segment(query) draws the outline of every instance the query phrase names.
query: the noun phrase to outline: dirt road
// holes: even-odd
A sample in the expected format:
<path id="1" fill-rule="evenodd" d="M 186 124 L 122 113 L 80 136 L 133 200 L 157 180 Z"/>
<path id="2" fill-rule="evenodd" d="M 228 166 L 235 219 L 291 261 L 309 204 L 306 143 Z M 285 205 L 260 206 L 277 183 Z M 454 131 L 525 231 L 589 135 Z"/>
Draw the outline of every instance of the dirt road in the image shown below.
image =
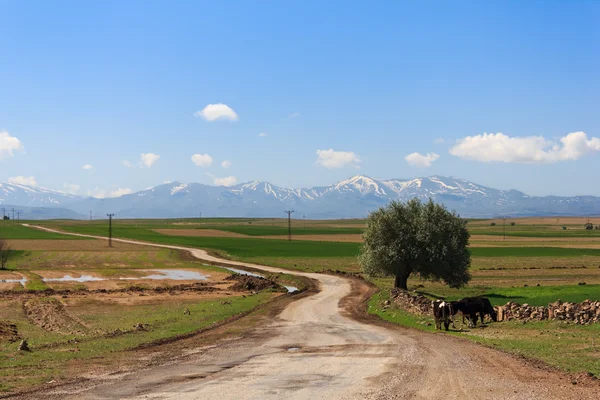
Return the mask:
<path id="1" fill-rule="evenodd" d="M 260 339 L 233 341 L 211 348 L 197 350 L 197 355 L 188 360 L 98 381 L 93 381 L 76 389 L 68 387 L 58 388 L 43 396 L 49 399 L 291 399 L 599 399 L 600 393 L 597 386 L 574 384 L 564 375 L 531 366 L 511 356 L 439 333 L 431 334 L 406 329 L 361 323 L 350 318 L 339 302 L 351 292 L 351 282 L 341 277 L 319 274 L 297 273 L 320 281 L 320 292 L 292 303 L 269 325 L 260 328 Z M 185 249 L 201 260 L 224 262 L 198 249 Z M 225 260 L 229 263 L 277 273 L 281 269 Z M 135 244 L 139 242 L 128 240 L 112 239 Z M 176 246 L 156 246 L 183 249 Z"/>

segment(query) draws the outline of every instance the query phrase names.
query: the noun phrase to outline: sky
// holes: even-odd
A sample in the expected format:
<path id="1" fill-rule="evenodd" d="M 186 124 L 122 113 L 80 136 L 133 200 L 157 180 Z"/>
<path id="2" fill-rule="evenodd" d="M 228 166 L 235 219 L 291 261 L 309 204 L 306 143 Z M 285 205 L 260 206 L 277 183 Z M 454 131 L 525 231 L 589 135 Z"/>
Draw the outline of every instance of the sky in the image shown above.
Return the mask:
<path id="1" fill-rule="evenodd" d="M 114 196 L 172 181 L 227 185 L 260 179 L 282 187 L 324 186 L 357 174 L 383 179 L 437 175 L 458 177 L 499 189 L 516 189 L 532 195 L 600 195 L 600 1 L 462 1 L 458 2 L 338 1 L 104 1 L 100 2 L 0 0 L 0 182 L 19 182 L 83 195 Z"/>

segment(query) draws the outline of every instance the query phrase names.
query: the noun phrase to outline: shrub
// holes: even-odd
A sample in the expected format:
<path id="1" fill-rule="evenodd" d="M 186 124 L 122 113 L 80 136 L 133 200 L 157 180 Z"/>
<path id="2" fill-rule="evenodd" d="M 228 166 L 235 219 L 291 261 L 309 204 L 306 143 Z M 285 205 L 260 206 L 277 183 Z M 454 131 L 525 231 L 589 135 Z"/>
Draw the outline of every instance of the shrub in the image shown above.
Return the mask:
<path id="1" fill-rule="evenodd" d="M 564 230 L 567 230 L 567 227 L 566 226 L 562 226 L 563 231 Z"/>
<path id="2" fill-rule="evenodd" d="M 511 226 L 515 226 L 516 224 L 514 221 L 510 223 Z"/>
<path id="3" fill-rule="evenodd" d="M 496 226 L 496 223 L 495 222 L 491 222 L 490 225 L 491 226 Z"/>

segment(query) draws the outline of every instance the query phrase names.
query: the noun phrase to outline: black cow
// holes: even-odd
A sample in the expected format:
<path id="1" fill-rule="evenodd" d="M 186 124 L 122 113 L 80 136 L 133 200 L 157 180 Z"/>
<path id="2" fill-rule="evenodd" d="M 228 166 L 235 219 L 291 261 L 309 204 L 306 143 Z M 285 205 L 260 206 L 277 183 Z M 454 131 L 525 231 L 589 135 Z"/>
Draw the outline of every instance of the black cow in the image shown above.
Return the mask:
<path id="1" fill-rule="evenodd" d="M 487 298 L 478 296 L 479 297 L 470 297 L 464 298 L 455 302 L 451 302 L 451 310 L 453 311 L 453 315 L 460 311 L 463 315 L 463 324 L 465 315 L 469 321 L 469 326 L 475 327 L 479 316 L 483 324 L 484 320 L 484 316 L 489 315 L 495 323 L 497 320 L 497 313 Z"/>
<path id="2" fill-rule="evenodd" d="M 436 330 L 441 330 L 442 321 L 447 332 L 450 324 L 451 315 L 453 315 L 452 308 L 450 303 L 440 300 L 436 300 L 432 302 L 432 303 L 435 322 Z"/>

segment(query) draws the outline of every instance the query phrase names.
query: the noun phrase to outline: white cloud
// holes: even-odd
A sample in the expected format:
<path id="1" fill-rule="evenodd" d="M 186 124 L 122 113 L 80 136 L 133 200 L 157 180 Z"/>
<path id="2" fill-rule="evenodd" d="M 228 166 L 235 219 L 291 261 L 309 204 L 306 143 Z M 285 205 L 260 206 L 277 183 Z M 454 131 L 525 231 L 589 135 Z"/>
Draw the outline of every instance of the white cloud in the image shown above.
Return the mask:
<path id="1" fill-rule="evenodd" d="M 86 170 L 90 170 L 94 168 L 91 164 L 86 164 L 82 166 L 82 169 Z"/>
<path id="2" fill-rule="evenodd" d="M 289 118 L 296 118 L 301 116 L 301 114 L 297 112 L 293 112 L 295 113 L 291 113 L 288 117 Z"/>
<path id="3" fill-rule="evenodd" d="M 127 160 L 123 160 L 122 159 L 121 164 L 124 166 L 128 168 L 132 168 L 133 166 L 131 162 Z"/>
<path id="4" fill-rule="evenodd" d="M 70 194 L 77 194 L 80 190 L 81 189 L 79 185 L 75 184 L 73 184 L 65 183 L 63 186 L 65 192 L 66 192 Z"/>
<path id="5" fill-rule="evenodd" d="M 510 137 L 501 133 L 487 133 L 462 138 L 450 150 L 450 154 L 461 158 L 485 162 L 501 162 L 535 164 L 552 163 L 570 160 L 576 160 L 588 153 L 600 150 L 600 138 L 588 138 L 585 132 L 574 132 L 560 138 L 560 144 L 540 136 L 518 137 Z"/>
<path id="6" fill-rule="evenodd" d="M 37 183 L 35 177 L 31 176 L 27 177 L 23 176 L 17 176 L 15 177 L 9 177 L 8 180 L 9 183 L 31 186 L 37 186 Z"/>
<path id="7" fill-rule="evenodd" d="M 0 131 L 0 160 L 5 156 L 13 156 L 15 151 L 24 151 L 24 146 L 18 138 L 11 136 L 8 132 L 4 131 Z"/>
<path id="8" fill-rule="evenodd" d="M 264 132 L 262 132 L 257 135 L 260 137 L 264 137 L 268 136 L 268 134 Z"/>
<path id="9" fill-rule="evenodd" d="M 439 157 L 439 155 L 435 153 L 428 153 L 425 155 L 415 152 L 406 156 L 405 159 L 409 165 L 416 167 L 430 167 L 434 161 L 436 161 Z"/>
<path id="10" fill-rule="evenodd" d="M 237 114 L 233 109 L 226 105 L 222 103 L 215 104 L 209 104 L 202 110 L 198 111 L 194 114 L 196 117 L 200 117 L 208 121 L 214 121 L 220 119 L 226 119 L 232 121 L 237 121 L 239 118 Z"/>
<path id="11" fill-rule="evenodd" d="M 90 196 L 98 198 L 119 197 L 126 194 L 130 194 L 134 191 L 128 188 L 120 188 L 116 189 L 106 190 L 96 188 L 93 190 L 88 190 L 87 192 L 88 196 Z"/>
<path id="12" fill-rule="evenodd" d="M 142 165 L 148 168 L 149 168 L 159 160 L 160 156 L 156 154 L 152 153 L 142 153 L 140 157 Z"/>
<path id="13" fill-rule="evenodd" d="M 195 154 L 191 156 L 191 159 L 194 164 L 199 167 L 207 167 L 211 165 L 213 161 L 213 159 L 210 155 L 206 154 Z"/>
<path id="14" fill-rule="evenodd" d="M 356 154 L 352 152 L 340 151 L 335 151 L 332 149 L 327 150 L 317 150 L 318 157 L 316 162 L 320 165 L 327 168 L 341 168 L 347 165 L 360 163 L 360 160 Z"/>
<path id="15" fill-rule="evenodd" d="M 231 162 L 227 160 L 225 160 L 221 162 L 221 166 L 224 168 L 229 168 L 231 166 Z"/>
<path id="16" fill-rule="evenodd" d="M 434 140 L 434 144 L 440 144 L 445 142 L 445 139 L 443 138 L 437 138 Z"/>

